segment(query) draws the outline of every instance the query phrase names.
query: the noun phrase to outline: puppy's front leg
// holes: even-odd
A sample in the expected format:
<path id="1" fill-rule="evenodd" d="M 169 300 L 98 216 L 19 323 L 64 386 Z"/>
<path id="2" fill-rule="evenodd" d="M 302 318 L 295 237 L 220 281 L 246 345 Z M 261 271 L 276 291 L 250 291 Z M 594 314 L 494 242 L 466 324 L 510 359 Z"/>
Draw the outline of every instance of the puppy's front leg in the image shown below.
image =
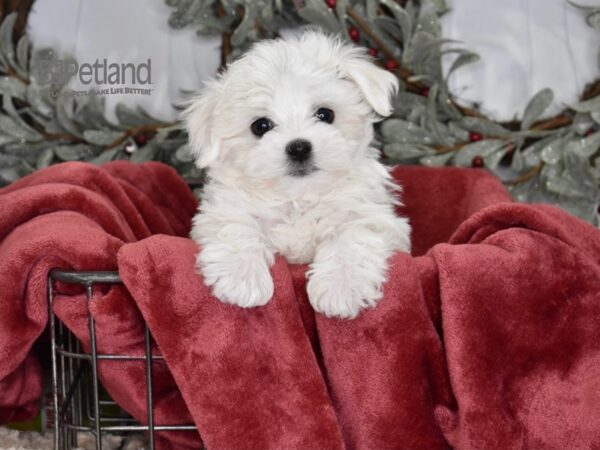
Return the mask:
<path id="1" fill-rule="evenodd" d="M 243 307 L 251 307 L 265 305 L 273 295 L 274 288 L 272 279 L 269 269 L 274 260 L 273 252 L 269 247 L 261 234 L 260 228 L 252 220 L 232 222 L 228 219 L 224 221 L 215 215 L 207 214 L 199 214 L 194 220 L 194 224 L 191 235 L 193 239 L 202 246 L 197 257 L 197 268 L 203 276 L 206 284 L 212 287 L 213 294 L 223 302 L 237 305 Z"/>
<path id="2" fill-rule="evenodd" d="M 361 309 L 375 306 L 382 296 L 382 285 L 386 281 L 387 259 L 397 250 L 410 251 L 410 228 L 405 218 L 394 217 L 385 219 L 383 224 L 358 222 L 344 225 L 343 231 L 326 239 L 318 246 L 315 257 L 309 271 L 307 288 L 310 301 L 315 310 L 331 317 L 350 318 L 356 317 Z"/>

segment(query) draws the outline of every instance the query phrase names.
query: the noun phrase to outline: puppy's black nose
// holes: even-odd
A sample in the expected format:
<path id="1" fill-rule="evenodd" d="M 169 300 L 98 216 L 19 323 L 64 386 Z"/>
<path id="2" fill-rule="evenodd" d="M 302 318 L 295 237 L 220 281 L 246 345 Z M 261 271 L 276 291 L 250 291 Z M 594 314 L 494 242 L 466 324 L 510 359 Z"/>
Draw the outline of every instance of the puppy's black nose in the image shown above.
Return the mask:
<path id="1" fill-rule="evenodd" d="M 292 161 L 297 162 L 303 162 L 309 159 L 312 149 L 312 145 L 309 141 L 302 139 L 297 139 L 288 143 L 286 147 L 286 152 L 288 156 Z"/>

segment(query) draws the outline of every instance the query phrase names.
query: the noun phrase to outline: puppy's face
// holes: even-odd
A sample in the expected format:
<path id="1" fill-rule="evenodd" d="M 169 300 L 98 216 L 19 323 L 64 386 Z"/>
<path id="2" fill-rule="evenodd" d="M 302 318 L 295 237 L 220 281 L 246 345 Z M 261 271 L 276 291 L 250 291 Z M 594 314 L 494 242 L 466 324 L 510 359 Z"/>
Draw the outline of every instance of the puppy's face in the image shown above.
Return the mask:
<path id="1" fill-rule="evenodd" d="M 393 75 L 373 65 L 359 49 L 315 32 L 310 32 L 289 41 L 266 41 L 259 44 L 232 65 L 194 101 L 185 114 L 192 150 L 200 167 L 210 167 L 217 176 L 245 187 L 265 186 L 287 192 L 327 183 L 336 177 L 345 174 L 367 157 L 372 136 L 372 124 L 378 117 L 390 114 L 390 97 L 397 88 L 397 80 Z"/>

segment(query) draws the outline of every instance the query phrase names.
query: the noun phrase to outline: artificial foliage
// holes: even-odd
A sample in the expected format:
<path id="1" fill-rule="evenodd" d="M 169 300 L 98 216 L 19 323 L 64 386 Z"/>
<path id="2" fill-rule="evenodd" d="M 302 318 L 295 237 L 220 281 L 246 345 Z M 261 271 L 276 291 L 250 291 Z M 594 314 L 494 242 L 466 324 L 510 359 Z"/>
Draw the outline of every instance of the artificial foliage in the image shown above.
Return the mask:
<path id="1" fill-rule="evenodd" d="M 476 105 L 465 105 L 448 90 L 448 80 L 457 69 L 478 59 L 477 55 L 442 37 L 439 18 L 449 10 L 445 0 L 165 0 L 173 9 L 168 21 L 174 28 L 195 27 L 199 34 L 222 36 L 222 64 L 238 56 L 257 40 L 276 37 L 280 28 L 308 24 L 320 27 L 368 49 L 375 62 L 398 76 L 402 88 L 394 101 L 394 114 L 378 126 L 378 140 L 385 163 L 468 166 L 494 171 L 507 185 L 518 201 L 554 203 L 595 224 L 600 226 L 600 83 L 587 87 L 579 102 L 555 117 L 539 120 L 554 98 L 551 90 L 542 90 L 529 101 L 520 121 L 498 123 L 486 117 Z M 66 85 L 40 86 L 35 77 L 36 58 L 55 57 L 50 50 L 31 51 L 26 34 L 14 43 L 12 37 L 16 15 L 8 15 L 0 27 L 0 91 L 2 95 L 2 111 L 0 115 L 0 183 L 6 184 L 32 171 L 60 161 L 83 160 L 98 163 L 114 159 L 129 159 L 136 161 L 158 160 L 173 165 L 184 177 L 197 178 L 202 175 L 195 167 L 186 145 L 187 136 L 179 123 L 161 123 L 140 109 L 133 110 L 122 105 L 117 108 L 118 123 L 111 123 L 104 117 L 102 100 L 94 97 L 74 98 Z M 589 26 L 600 29 L 600 8 L 571 5 L 578 9 Z M 448 71 L 443 74 L 441 60 L 448 53 L 455 58 Z"/>

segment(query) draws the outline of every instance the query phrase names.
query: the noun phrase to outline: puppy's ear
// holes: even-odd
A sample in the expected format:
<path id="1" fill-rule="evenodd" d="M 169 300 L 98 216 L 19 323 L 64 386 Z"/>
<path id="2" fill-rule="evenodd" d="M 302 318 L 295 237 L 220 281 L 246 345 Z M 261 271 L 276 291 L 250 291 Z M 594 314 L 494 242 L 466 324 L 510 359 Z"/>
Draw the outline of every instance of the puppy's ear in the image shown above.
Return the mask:
<path id="1" fill-rule="evenodd" d="M 389 116 L 392 112 L 392 105 L 391 101 L 393 97 L 397 92 L 399 87 L 398 79 L 392 73 L 377 66 L 364 54 L 354 47 L 342 61 L 341 68 L 342 76 L 354 82 L 358 87 L 366 100 L 376 113 L 384 117 Z"/>
<path id="2" fill-rule="evenodd" d="M 189 143 L 192 155 L 195 157 L 197 166 L 204 169 L 217 160 L 220 150 L 220 141 L 215 135 L 213 127 L 215 108 L 218 102 L 220 87 L 215 83 L 209 85 L 196 97 L 191 101 L 189 105 L 183 113 L 183 118 L 189 138 Z"/>

